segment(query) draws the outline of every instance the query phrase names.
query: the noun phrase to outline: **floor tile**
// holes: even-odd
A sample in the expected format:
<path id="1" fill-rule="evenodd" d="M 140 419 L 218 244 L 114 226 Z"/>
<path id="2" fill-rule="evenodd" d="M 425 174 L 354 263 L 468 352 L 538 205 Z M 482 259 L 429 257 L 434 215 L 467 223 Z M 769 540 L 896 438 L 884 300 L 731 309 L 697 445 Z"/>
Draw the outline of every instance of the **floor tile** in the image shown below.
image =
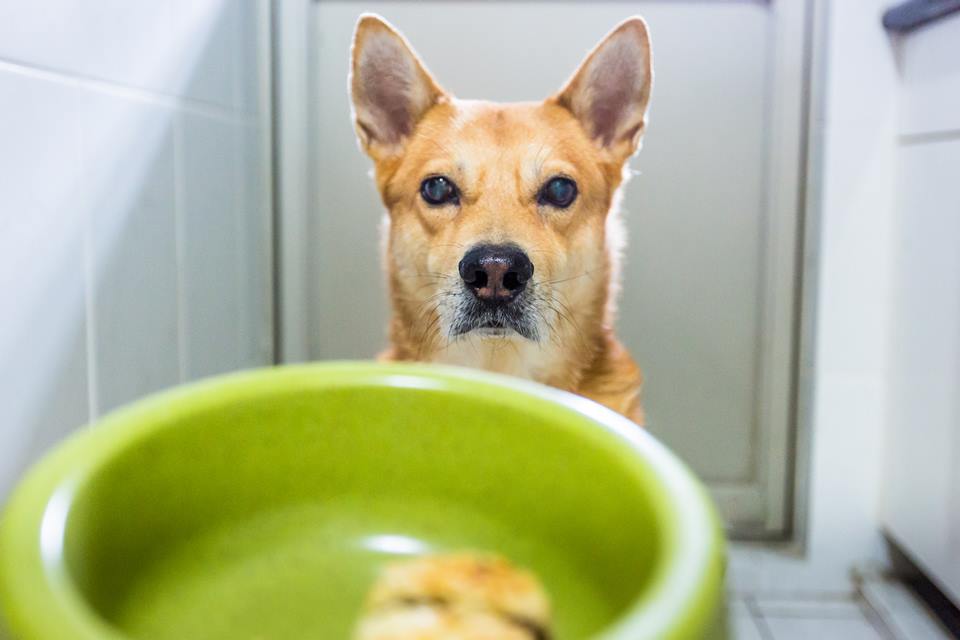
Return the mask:
<path id="1" fill-rule="evenodd" d="M 897 581 L 877 578 L 864 581 L 861 588 L 865 599 L 887 626 L 896 640 L 949 640 L 950 636 L 940 625 L 918 598 L 912 594 L 908 588 Z"/>
<path id="2" fill-rule="evenodd" d="M 808 561 L 803 555 L 788 547 L 766 545 L 755 543 L 736 543 L 731 546 L 729 553 L 728 586 L 733 593 L 741 596 L 761 594 L 789 597 L 827 597 L 838 598 L 854 596 L 855 589 L 847 572 L 841 568 L 822 562 L 816 565 Z"/>
<path id="3" fill-rule="evenodd" d="M 906 586 L 878 572 L 861 573 L 856 581 L 848 573 L 842 580 L 823 571 L 823 567 L 809 567 L 803 557 L 784 548 L 752 543 L 731 544 L 727 581 L 730 600 L 730 625 L 732 638 L 747 640 L 796 640 L 810 638 L 818 640 L 949 640 L 949 636 L 936 619 Z"/>
<path id="4" fill-rule="evenodd" d="M 746 603 L 741 600 L 734 599 L 730 602 L 728 611 L 729 617 L 729 627 L 732 633 L 731 640 L 766 640 L 762 634 L 757 621 L 752 614 Z"/>

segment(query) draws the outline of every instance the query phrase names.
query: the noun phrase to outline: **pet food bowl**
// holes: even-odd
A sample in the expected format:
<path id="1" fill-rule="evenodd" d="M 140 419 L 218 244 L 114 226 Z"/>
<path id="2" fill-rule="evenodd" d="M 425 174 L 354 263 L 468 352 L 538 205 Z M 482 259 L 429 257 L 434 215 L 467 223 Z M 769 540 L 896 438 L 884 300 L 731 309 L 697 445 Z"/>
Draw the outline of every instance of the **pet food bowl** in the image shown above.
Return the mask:
<path id="1" fill-rule="evenodd" d="M 379 567 L 389 560 L 421 553 L 471 550 L 496 552 L 537 573 L 551 596 L 558 639 L 659 640 L 723 637 L 723 536 L 707 494 L 683 464 L 639 427 L 591 401 L 531 383 L 473 371 L 415 365 L 335 363 L 260 370 L 222 377 L 156 395 L 117 412 L 77 434 L 40 462 L 11 496 L 0 524 L 0 612 L 8 634 L 16 640 L 211 640 L 270 639 L 347 640 Z"/>

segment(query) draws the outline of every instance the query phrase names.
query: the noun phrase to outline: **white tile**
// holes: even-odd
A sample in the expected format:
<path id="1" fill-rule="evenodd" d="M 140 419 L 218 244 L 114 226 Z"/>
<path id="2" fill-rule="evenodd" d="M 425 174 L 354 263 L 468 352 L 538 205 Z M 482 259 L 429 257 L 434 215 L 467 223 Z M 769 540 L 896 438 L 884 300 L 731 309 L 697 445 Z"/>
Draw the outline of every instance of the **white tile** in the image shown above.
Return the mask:
<path id="1" fill-rule="evenodd" d="M 786 638 L 815 638 L 821 640 L 840 638 L 877 637 L 899 640 L 947 640 L 938 625 L 908 591 L 896 583 L 869 580 L 862 585 L 863 594 L 869 605 L 858 597 L 856 588 L 846 571 L 840 572 L 847 576 L 842 579 L 801 555 L 759 544 L 733 543 L 729 553 L 728 585 L 731 590 L 730 623 L 735 632 L 753 639 L 754 627 L 758 627 L 761 637 L 768 639 L 767 630 L 778 632 Z M 875 631 L 875 624 L 884 627 L 884 632 Z M 760 617 L 749 617 L 750 612 Z M 751 604 L 748 610 L 745 600 Z M 775 640 L 782 636 L 774 634 Z"/>
<path id="2" fill-rule="evenodd" d="M 184 264 L 183 296 L 186 343 L 186 377 L 192 379 L 242 367 L 246 322 L 242 319 L 248 304 L 245 259 L 242 249 L 244 240 L 244 216 L 239 204 L 241 189 L 240 129 L 237 125 L 194 114 L 183 114 L 179 121 L 179 157 L 181 162 L 183 250 Z"/>
<path id="3" fill-rule="evenodd" d="M 769 617 L 764 616 L 764 622 L 772 636 L 773 640 L 885 640 L 881 634 L 864 618 L 836 618 L 832 619 L 802 618 L 785 617 L 785 618 Z"/>
<path id="4" fill-rule="evenodd" d="M 173 96 L 187 97 L 231 109 L 255 110 L 259 78 L 256 70 L 258 3 L 250 0 L 178 0 L 174 2 L 130 2 L 126 0 L 100 0 L 93 2 L 78 0 L 36 0 L 32 2 L 0 2 L 0 59 Z"/>
<path id="5" fill-rule="evenodd" d="M 269 59 L 269 38 L 268 33 L 269 25 L 264 23 L 268 18 L 268 10 L 263 9 L 264 3 L 242 0 L 237 6 L 237 42 L 235 59 L 237 80 L 235 90 L 234 104 L 238 109 L 248 112 L 259 112 L 260 90 L 262 83 L 269 82 L 269 78 L 260 76 L 259 69 L 261 59 Z"/>
<path id="6" fill-rule="evenodd" d="M 273 320 L 272 207 L 269 157 L 270 151 L 262 135 L 261 124 L 247 123 L 239 127 L 240 171 L 240 185 L 237 197 L 240 216 L 240 230 L 241 281 L 246 283 L 244 289 L 245 303 L 238 319 L 240 323 L 242 367 L 261 366 L 271 363 L 273 358 Z"/>
<path id="7" fill-rule="evenodd" d="M 176 18 L 178 32 L 191 35 L 185 38 L 189 52 L 184 70 L 182 93 L 196 99 L 226 106 L 234 105 L 238 74 L 239 25 L 238 18 L 238 7 L 242 0 L 206 0 L 200 3 L 190 0 L 181 0 L 172 4 Z"/>
<path id="8" fill-rule="evenodd" d="M 75 115 L 78 98 L 74 90 L 51 82 L 0 71 L 0 104 L 4 105 L 0 126 L 0 224 L 0 306 L 3 310 L 3 321 L 0 325 L 0 383 L 4 390 L 0 414 L 0 504 L 26 466 L 58 440 L 88 420 L 88 403 L 83 235 L 83 211 L 74 205 L 78 181 L 78 127 Z"/>
<path id="9" fill-rule="evenodd" d="M 733 599 L 730 603 L 728 609 L 728 627 L 731 633 L 731 640 L 763 640 L 758 621 L 754 617 L 751 612 L 746 603 L 741 600 Z"/>
<path id="10" fill-rule="evenodd" d="M 256 112 L 260 79 L 257 66 L 260 45 L 258 38 L 259 3 L 251 0 L 178 0 L 172 4 L 176 23 L 176 31 L 185 44 L 183 60 L 182 95 L 237 111 Z"/>
<path id="11" fill-rule="evenodd" d="M 758 589 L 761 578 L 762 566 L 762 561 L 759 550 L 755 547 L 737 543 L 732 543 L 728 550 L 727 580 L 728 588 L 735 594 L 754 594 Z"/>
<path id="12" fill-rule="evenodd" d="M 893 580 L 869 579 L 862 584 L 861 589 L 864 597 L 882 619 L 897 640 L 948 640 L 952 637 L 946 632 L 925 605 L 903 585 Z"/>
<path id="13" fill-rule="evenodd" d="M 172 113 L 167 109 L 111 96 L 90 95 L 83 122 L 84 194 L 80 200 L 92 208 L 91 237 L 94 254 L 93 275 L 97 410 L 102 413 L 144 395 L 175 384 L 179 380 L 178 339 L 177 251 L 175 229 Z"/>
<path id="14" fill-rule="evenodd" d="M 142 88 L 166 90 L 179 53 L 177 47 L 182 46 L 173 30 L 172 14 L 167 2 L 130 2 L 126 0 L 100 0 L 93 2 L 78 0 L 36 0 L 29 2 L 0 2 L 0 58 L 59 71 Z"/>

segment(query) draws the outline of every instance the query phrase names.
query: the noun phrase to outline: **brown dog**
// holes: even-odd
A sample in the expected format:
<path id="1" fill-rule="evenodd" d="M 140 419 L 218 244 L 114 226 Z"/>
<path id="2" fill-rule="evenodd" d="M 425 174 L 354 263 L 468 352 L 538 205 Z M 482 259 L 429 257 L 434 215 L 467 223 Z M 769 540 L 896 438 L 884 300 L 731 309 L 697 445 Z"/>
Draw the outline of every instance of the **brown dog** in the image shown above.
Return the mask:
<path id="1" fill-rule="evenodd" d="M 521 376 L 581 394 L 641 422 L 640 371 L 613 333 L 623 232 L 617 207 L 627 161 L 637 150 L 643 133 L 652 80 L 651 50 L 646 25 L 638 16 L 622 22 L 599 43 L 560 92 L 542 102 L 502 104 L 454 99 L 436 83 L 401 34 L 379 17 L 365 14 L 358 23 L 353 44 L 350 84 L 355 124 L 362 149 L 374 160 L 376 181 L 388 213 L 385 256 L 393 314 L 389 331 L 391 343 L 384 360 L 415 360 L 471 366 Z"/>

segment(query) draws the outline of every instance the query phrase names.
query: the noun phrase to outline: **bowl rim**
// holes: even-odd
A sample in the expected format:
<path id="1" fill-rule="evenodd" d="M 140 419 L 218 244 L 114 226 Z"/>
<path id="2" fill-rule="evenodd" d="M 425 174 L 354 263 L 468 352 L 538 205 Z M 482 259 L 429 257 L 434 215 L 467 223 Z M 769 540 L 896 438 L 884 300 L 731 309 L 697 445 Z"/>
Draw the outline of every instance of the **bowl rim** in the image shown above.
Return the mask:
<path id="1" fill-rule="evenodd" d="M 68 437 L 33 466 L 11 493 L 0 519 L 0 616 L 16 639 L 75 638 L 79 640 L 131 640 L 96 614 L 72 582 L 62 561 L 63 536 L 75 489 L 103 462 L 178 416 L 243 398 L 292 389 L 291 383 L 325 388 L 364 385 L 408 387 L 468 394 L 494 391 L 497 402 L 544 415 L 560 428 L 574 429 L 597 444 L 620 444 L 615 453 L 626 463 L 641 466 L 662 488 L 650 499 L 666 540 L 647 585 L 618 619 L 594 637 L 599 640 L 669 640 L 701 637 L 719 618 L 724 596 L 725 543 L 720 521 L 708 493 L 690 469 L 652 435 L 622 415 L 584 397 L 526 380 L 473 369 L 418 363 L 382 363 L 363 361 L 337 361 L 267 367 L 212 377 L 153 394 L 113 412 Z"/>

